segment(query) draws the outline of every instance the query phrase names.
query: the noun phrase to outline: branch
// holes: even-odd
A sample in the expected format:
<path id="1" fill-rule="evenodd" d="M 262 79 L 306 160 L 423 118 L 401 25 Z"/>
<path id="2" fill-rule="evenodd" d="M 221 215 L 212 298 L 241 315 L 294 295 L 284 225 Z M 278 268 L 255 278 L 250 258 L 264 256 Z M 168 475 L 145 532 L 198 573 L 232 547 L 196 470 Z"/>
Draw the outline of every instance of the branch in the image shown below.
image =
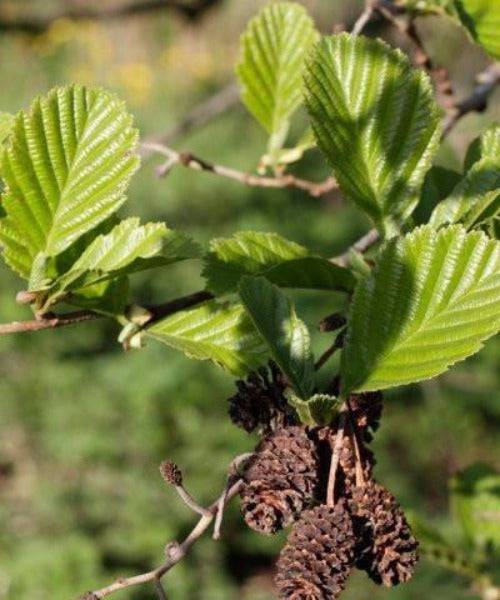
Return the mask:
<path id="1" fill-rule="evenodd" d="M 157 170 L 158 177 L 165 177 L 174 167 L 179 165 L 190 169 L 209 172 L 238 182 L 251 187 L 274 188 L 292 188 L 299 189 L 307 193 L 312 197 L 319 197 L 339 187 L 334 178 L 329 177 L 322 182 L 315 182 L 298 178 L 293 175 L 287 174 L 271 177 L 252 174 L 209 162 L 188 152 L 178 152 L 163 144 L 143 142 L 142 148 L 165 156 L 166 160 Z"/>
<path id="2" fill-rule="evenodd" d="M 367 0 L 365 4 L 365 8 L 356 21 L 353 26 L 351 32 L 354 35 L 359 35 L 363 30 L 372 17 L 374 10 L 374 5 L 372 0 Z"/>
<path id="3" fill-rule="evenodd" d="M 152 143 L 167 144 L 187 134 L 193 129 L 202 127 L 239 103 L 239 90 L 238 85 L 234 82 L 232 82 L 224 87 L 195 107 L 177 124 L 165 133 L 151 136 L 146 139 L 146 143 Z M 140 152 L 142 156 L 146 157 L 155 152 L 155 151 L 143 145 Z"/>
<path id="4" fill-rule="evenodd" d="M 53 329 L 97 319 L 104 318 L 110 318 L 104 315 L 90 311 L 83 310 L 61 315 L 56 315 L 50 314 L 35 320 L 25 321 L 17 321 L 5 324 L 0 324 L 0 336 L 14 333 L 31 332 L 49 329 Z M 145 307 L 151 314 L 151 318 L 148 322 L 148 324 L 165 317 L 213 298 L 211 292 L 202 291 L 172 300 L 163 304 Z"/>
<path id="5" fill-rule="evenodd" d="M 191 548 L 200 538 L 210 526 L 216 514 L 221 502 L 221 498 L 224 498 L 225 504 L 239 493 L 244 485 L 243 481 L 240 479 L 231 486 L 229 490 L 224 489 L 221 495 L 207 510 L 207 514 L 202 516 L 189 534 L 182 543 L 169 545 L 167 548 L 169 549 L 167 560 L 157 568 L 151 571 L 135 576 L 127 578 L 120 578 L 110 585 L 90 593 L 86 597 L 100 600 L 114 593 L 130 587 L 150 582 L 157 582 L 174 566 L 185 557 Z"/>
<path id="6" fill-rule="evenodd" d="M 500 85 L 500 64 L 494 63 L 489 66 L 476 77 L 477 82 L 470 96 L 466 97 L 455 105 L 445 120 L 443 128 L 443 137 L 447 136 L 460 119 L 467 114 L 471 112 L 482 112 L 487 108 L 489 97 L 499 83 Z"/>
<path id="7" fill-rule="evenodd" d="M 351 261 L 350 256 L 352 251 L 364 253 L 380 239 L 379 232 L 374 228 L 369 231 L 355 242 L 347 251 L 331 259 L 332 261 L 341 266 L 349 266 Z"/>
<path id="8" fill-rule="evenodd" d="M 112 6 L 108 6 L 102 2 L 103 9 L 95 9 L 81 5 L 77 8 L 65 8 L 46 17 L 21 17 L 13 19 L 0 18 L 0 31 L 24 33 L 34 35 L 43 33 L 50 28 L 53 23 L 60 19 L 70 19 L 76 21 L 89 20 L 106 21 L 149 13 L 153 13 L 168 9 L 172 10 L 193 21 L 221 0 L 199 0 L 189 3 L 182 0 L 146 0 L 141 2 L 134 1 Z"/>

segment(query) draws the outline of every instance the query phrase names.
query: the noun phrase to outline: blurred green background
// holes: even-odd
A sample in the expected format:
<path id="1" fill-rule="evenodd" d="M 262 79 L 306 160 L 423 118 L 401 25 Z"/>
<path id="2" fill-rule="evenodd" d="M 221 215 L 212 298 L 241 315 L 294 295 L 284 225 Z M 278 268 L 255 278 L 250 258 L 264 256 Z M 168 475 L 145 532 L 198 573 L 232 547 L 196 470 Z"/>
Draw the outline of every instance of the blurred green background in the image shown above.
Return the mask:
<path id="1" fill-rule="evenodd" d="M 0 600 L 66 600 L 111 581 L 116 576 L 146 570 L 162 561 L 164 543 L 186 535 L 196 518 L 160 480 L 157 465 L 168 456 L 183 467 L 187 486 L 202 502 L 210 502 L 223 485 L 226 466 L 234 455 L 251 449 L 255 440 L 229 423 L 226 400 L 234 390 L 231 378 L 209 364 L 195 362 L 151 341 L 144 350 L 124 353 L 116 340 L 118 327 L 103 321 L 52 331 L 0 338 Z M 226 0 L 218 2 L 200 18 L 192 21 L 167 10 L 106 22 L 74 22 L 60 18 L 44 33 L 34 36 L 0 30 L 0 110 L 16 111 L 53 86 L 73 81 L 107 86 L 126 99 L 143 137 L 166 132 L 197 104 L 231 80 L 241 30 L 263 1 Z M 403 505 L 445 528 L 452 540 L 458 533 L 448 515 L 447 479 L 459 469 L 479 460 L 499 467 L 500 381 L 500 341 L 490 339 L 483 352 L 437 380 L 388 394 L 383 422 L 374 444 L 378 458 L 377 477 L 395 493 Z M 272 230 L 329 256 L 338 253 L 367 229 L 368 223 L 336 194 L 313 200 L 299 192 L 251 189 L 211 175 L 178 169 L 165 179 L 155 178 L 156 159 L 148 159 L 134 180 L 124 213 L 165 220 L 172 227 L 183 229 L 201 242 L 242 229 Z M 265 538 L 244 529 L 236 502 L 226 517 L 223 541 L 215 543 L 207 537 L 165 578 L 169 597 L 178 600 L 272 599 L 272 564 L 283 538 Z M 248 170 L 254 169 L 265 145 L 265 136 L 240 105 L 204 127 L 172 142 L 177 149 L 189 149 L 208 159 Z M 458 98 L 471 91 L 475 74 L 489 63 L 485 55 L 458 29 L 438 18 L 427 18 L 417 23 L 434 60 L 449 68 Z M 423 560 L 411 584 L 395 590 L 379 589 L 361 574 L 351 578 L 344 600 L 437 598 L 447 600 L 471 597 L 465 581 Z M 133 291 L 136 302 L 157 303 L 202 288 L 199 262 L 135 277 Z M 485 112 L 464 117 L 439 153 L 439 164 L 459 168 L 468 143 L 488 124 L 500 117 L 499 89 Z M 341 23 L 349 27 L 363 6 L 359 0 L 310 0 L 304 1 L 324 33 Z M 61 8 L 88 6 L 93 2 L 62 2 L 42 0 L 0 0 L 0 18 L 43 16 Z M 23 283 L 1 266 L 0 318 L 3 322 L 30 317 L 28 309 L 16 306 L 14 296 Z M 299 309 L 313 329 L 321 317 L 343 305 L 340 295 L 296 294 Z M 310 152 L 300 173 L 317 180 L 328 173 L 320 155 Z M 115 596 L 124 600 L 155 599 L 153 588 L 138 587 Z M 404 42 L 390 30 L 376 25 L 367 30 L 398 44 Z M 317 353 L 332 340 L 314 334 Z M 100 10 L 117 3 L 104 0 L 93 4 Z"/>

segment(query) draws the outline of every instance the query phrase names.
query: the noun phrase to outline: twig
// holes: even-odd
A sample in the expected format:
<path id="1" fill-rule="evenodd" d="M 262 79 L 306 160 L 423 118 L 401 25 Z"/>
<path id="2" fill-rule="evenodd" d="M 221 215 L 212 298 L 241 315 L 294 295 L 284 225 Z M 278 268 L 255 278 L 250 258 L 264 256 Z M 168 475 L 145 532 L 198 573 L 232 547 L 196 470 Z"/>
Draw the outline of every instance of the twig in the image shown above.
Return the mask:
<path id="1" fill-rule="evenodd" d="M 151 571 L 136 576 L 125 578 L 121 578 L 109 585 L 93 592 L 94 596 L 99 599 L 109 596 L 114 593 L 130 587 L 150 582 L 158 581 L 189 552 L 192 547 L 209 527 L 219 506 L 220 497 L 207 509 L 210 514 L 203 515 L 188 536 L 177 546 L 173 549 L 165 562 L 157 568 Z M 227 492 L 224 490 L 225 497 L 227 502 L 234 497 L 241 491 L 243 484 L 243 480 L 237 480 Z"/>
<path id="2" fill-rule="evenodd" d="M 341 266 L 349 266 L 350 262 L 351 262 L 350 255 L 353 251 L 361 253 L 365 252 L 380 239 L 379 232 L 375 229 L 371 229 L 354 243 L 347 251 L 331 259 L 332 261 Z"/>
<path id="3" fill-rule="evenodd" d="M 178 485 L 174 486 L 179 496 L 185 504 L 195 512 L 203 516 L 210 516 L 211 514 L 209 510 L 197 503 L 197 502 L 193 497 L 186 489 L 182 483 Z"/>
<path id="4" fill-rule="evenodd" d="M 443 137 L 446 137 L 461 118 L 471 112 L 479 112 L 484 111 L 487 107 L 489 97 L 497 85 L 500 85 L 500 64 L 494 63 L 489 66 L 476 77 L 477 82 L 471 94 L 456 104 L 445 120 L 443 127 Z"/>
<path id="5" fill-rule="evenodd" d="M 335 339 L 335 340 L 323 353 L 318 359 L 315 363 L 314 367 L 316 371 L 320 370 L 329 359 L 334 355 L 336 351 L 342 347 L 341 341 L 343 336 L 340 334 L 338 334 Z"/>
<path id="6" fill-rule="evenodd" d="M 363 30 L 372 17 L 374 10 L 373 2 L 370 0 L 368 0 L 363 11 L 356 21 L 352 28 L 351 33 L 354 35 L 359 35 Z"/>
<path id="7" fill-rule="evenodd" d="M 326 501 L 327 505 L 333 507 L 335 504 L 335 492 L 336 476 L 344 433 L 346 415 L 344 406 L 339 417 L 338 428 L 332 451 L 329 475 L 327 487 L 327 499 Z"/>
<path id="8" fill-rule="evenodd" d="M 167 9 L 174 10 L 185 17 L 193 20 L 197 18 L 220 1 L 218 0 L 197 0 L 190 3 L 182 0 L 146 0 L 144 1 L 133 1 L 115 5 L 107 3 L 100 3 L 103 8 L 97 9 L 87 7 L 82 4 L 78 7 L 69 7 L 53 13 L 47 17 L 37 17 L 33 18 L 21 17 L 12 19 L 0 18 L 0 31 L 24 33 L 34 35 L 44 33 L 56 21 L 62 19 L 70 19 L 76 21 L 84 21 L 89 20 L 106 21 L 149 13 L 159 12 Z"/>
<path id="9" fill-rule="evenodd" d="M 179 138 L 184 136 L 194 129 L 198 129 L 204 126 L 222 114 L 239 104 L 239 90 L 238 86 L 235 82 L 231 82 L 195 107 L 177 124 L 165 133 L 151 136 L 145 139 L 145 143 L 154 143 L 167 144 Z M 143 145 L 140 151 L 141 155 L 145 157 L 155 152 Z"/>
<path id="10" fill-rule="evenodd" d="M 144 142 L 141 147 L 165 156 L 167 160 L 156 170 L 159 177 L 165 176 L 174 166 L 179 165 L 191 169 L 209 172 L 233 180 L 248 186 L 268 188 L 296 188 L 308 193 L 311 197 L 319 197 L 333 190 L 338 188 L 335 178 L 329 177 L 322 182 L 314 182 L 295 177 L 294 175 L 286 174 L 274 177 L 261 176 L 241 171 L 209 162 L 188 152 L 178 152 L 163 144 Z"/>
<path id="11" fill-rule="evenodd" d="M 167 600 L 167 597 L 164 589 L 160 580 L 156 579 L 154 583 L 155 587 L 159 600 Z"/>
<path id="12" fill-rule="evenodd" d="M 61 315 L 49 315 L 36 320 L 22 321 L 17 321 L 10 323 L 0 324 L 0 336 L 14 333 L 31 332 L 49 329 L 53 329 L 84 322 L 108 317 L 91 311 L 81 310 Z M 193 294 L 187 295 L 159 305 L 145 307 L 151 312 L 151 318 L 149 324 L 174 313 L 191 307 L 213 298 L 211 292 L 201 291 Z"/>

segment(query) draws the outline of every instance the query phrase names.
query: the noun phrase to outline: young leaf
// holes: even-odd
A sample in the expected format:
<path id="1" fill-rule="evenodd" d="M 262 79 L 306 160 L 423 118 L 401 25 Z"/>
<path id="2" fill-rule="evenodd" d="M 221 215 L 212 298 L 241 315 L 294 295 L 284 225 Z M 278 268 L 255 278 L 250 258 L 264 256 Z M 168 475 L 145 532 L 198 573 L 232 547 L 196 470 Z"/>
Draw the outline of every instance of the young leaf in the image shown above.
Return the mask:
<path id="1" fill-rule="evenodd" d="M 461 181 L 462 177 L 460 173 L 455 171 L 438 166 L 432 166 L 427 173 L 424 180 L 419 202 L 412 216 L 415 225 L 420 225 L 428 223 L 431 217 L 432 212 L 441 201 L 450 195 L 457 184 Z"/>
<path id="2" fill-rule="evenodd" d="M 478 43 L 493 57 L 500 61 L 500 3 L 496 0 L 455 0 L 456 13 L 464 26 L 469 32 L 474 40 Z"/>
<path id="3" fill-rule="evenodd" d="M 14 122 L 14 116 L 8 113 L 4 112 L 0 112 L 0 145 L 6 140 L 12 129 Z"/>
<path id="4" fill-rule="evenodd" d="M 251 277 L 245 276 L 240 281 L 239 290 L 240 296 L 257 329 L 268 345 L 272 357 L 281 368 L 300 397 L 307 398 L 311 395 L 314 385 L 314 364 L 310 346 L 310 337 L 306 324 L 298 318 L 292 305 L 286 296 L 275 286 L 262 277 Z"/>
<path id="5" fill-rule="evenodd" d="M 34 101 L 29 112 L 22 111 L 18 114 L 0 169 L 7 187 L 2 197 L 2 204 L 7 216 L 0 221 L 0 241 L 4 248 L 4 256 L 8 264 L 26 279 L 38 254 L 52 257 L 61 253 L 80 237 L 110 217 L 125 200 L 124 194 L 132 175 L 138 166 L 138 159 L 134 152 L 137 134 L 123 103 L 105 91 L 75 85 L 52 90 L 49 94 Z"/>
<path id="6" fill-rule="evenodd" d="M 452 223 L 462 223 L 468 230 L 487 224 L 500 215 L 500 161 L 496 158 L 486 157 L 473 164 L 471 168 L 454 189 L 451 195 L 437 205 L 432 214 L 429 223 L 435 228 Z"/>
<path id="7" fill-rule="evenodd" d="M 145 331 L 146 335 L 166 344 L 171 347 L 182 351 L 191 358 L 202 360 L 211 360 L 235 375 L 241 376 L 261 365 L 265 362 L 267 353 L 266 347 L 245 310 L 240 304 L 222 304 L 211 300 L 199 307 L 182 311 L 159 321 Z"/>
<path id="8" fill-rule="evenodd" d="M 433 97 L 432 87 L 428 77 L 422 70 L 413 70 L 407 58 L 401 51 L 392 49 L 384 42 L 344 33 L 322 39 L 307 62 L 305 80 L 306 92 L 305 101 L 319 148 L 323 151 L 333 169 L 342 191 L 370 216 L 383 234 L 392 233 L 399 223 L 411 214 L 417 202 L 423 179 L 437 148 L 440 135 L 440 111 Z"/>
<path id="9" fill-rule="evenodd" d="M 289 403 L 296 411 L 301 423 L 308 426 L 313 427 L 318 425 L 323 426 L 331 424 L 335 416 L 339 411 L 341 404 L 340 400 L 336 397 L 325 394 L 316 394 L 306 400 L 301 399 L 293 393 L 288 393 L 287 398 Z"/>
<path id="10" fill-rule="evenodd" d="M 289 2 L 279 2 L 268 5 L 251 20 L 241 39 L 241 56 L 236 70 L 242 87 L 242 99 L 247 108 L 271 136 L 270 149 L 275 150 L 281 148 L 288 131 L 290 117 L 301 103 L 301 80 L 305 55 L 317 37 L 313 23 L 305 9 L 298 4 Z"/>
<path id="11" fill-rule="evenodd" d="M 484 158 L 490 158 L 495 159 L 500 162 L 500 124 L 495 123 L 488 128 L 477 138 L 471 143 L 467 151 L 464 163 L 464 170 L 467 171 L 473 166 L 473 164 Z"/>
<path id="12" fill-rule="evenodd" d="M 405 237 L 392 239 L 381 252 L 372 275 L 358 283 L 350 310 L 347 335 L 342 358 L 342 372 L 345 391 L 373 391 L 423 380 L 443 373 L 449 366 L 477 352 L 482 346 L 483 341 L 498 332 L 500 325 L 500 243 L 489 239 L 483 232 L 468 232 L 461 226 L 451 226 L 436 232 L 431 226 L 422 226 Z"/>
<path id="13" fill-rule="evenodd" d="M 500 522 L 499 518 L 500 512 L 500 474 L 491 467 L 483 464 L 475 464 L 457 475 L 451 483 L 452 503 L 452 508 L 461 525 L 466 538 L 478 547 L 486 547 L 489 543 L 500 550 Z"/>
<path id="14" fill-rule="evenodd" d="M 164 223 L 151 223 L 141 226 L 138 218 L 129 218 L 116 225 L 109 233 L 95 238 L 67 272 L 49 284 L 47 295 L 53 296 L 52 304 L 60 294 L 94 285 L 100 282 L 142 270 L 164 265 L 198 256 L 198 247 L 185 235 L 167 228 Z"/>
<path id="15" fill-rule="evenodd" d="M 236 291 L 240 278 L 245 275 L 261 275 L 282 287 L 352 291 L 355 281 L 349 270 L 338 266 L 323 258 L 310 255 L 307 249 L 274 233 L 267 233 L 246 231 L 237 233 L 231 238 L 214 239 L 210 244 L 210 252 L 206 258 L 203 274 L 207 281 L 207 288 L 217 294 L 223 294 Z"/>

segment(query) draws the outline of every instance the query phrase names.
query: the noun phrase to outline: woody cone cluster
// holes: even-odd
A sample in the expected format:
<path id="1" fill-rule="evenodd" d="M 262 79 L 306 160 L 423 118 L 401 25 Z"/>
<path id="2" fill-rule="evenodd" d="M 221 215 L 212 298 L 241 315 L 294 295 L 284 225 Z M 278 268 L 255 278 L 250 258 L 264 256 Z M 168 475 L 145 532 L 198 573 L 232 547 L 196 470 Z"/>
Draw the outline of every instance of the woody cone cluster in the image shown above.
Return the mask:
<path id="1" fill-rule="evenodd" d="M 307 427 L 299 424 L 284 395 L 284 380 L 274 364 L 269 375 L 261 371 L 238 385 L 238 393 L 230 399 L 230 411 L 233 421 L 248 431 L 260 430 L 263 436 L 242 474 L 245 484 L 241 496 L 241 508 L 246 523 L 259 533 L 272 534 L 292 524 L 291 532 L 277 562 L 276 585 L 280 598 L 295 600 L 334 600 L 340 596 L 354 567 L 364 571 L 379 585 L 394 586 L 410 580 L 418 559 L 418 543 L 413 536 L 403 511 L 392 494 L 373 479 L 375 459 L 368 445 L 379 425 L 382 411 L 382 394 L 376 393 L 350 396 L 347 424 L 337 417 L 327 426 Z M 331 468 L 334 441 L 340 444 L 337 450 L 338 462 L 334 474 L 333 497 L 327 495 L 328 480 L 332 477 Z"/>

